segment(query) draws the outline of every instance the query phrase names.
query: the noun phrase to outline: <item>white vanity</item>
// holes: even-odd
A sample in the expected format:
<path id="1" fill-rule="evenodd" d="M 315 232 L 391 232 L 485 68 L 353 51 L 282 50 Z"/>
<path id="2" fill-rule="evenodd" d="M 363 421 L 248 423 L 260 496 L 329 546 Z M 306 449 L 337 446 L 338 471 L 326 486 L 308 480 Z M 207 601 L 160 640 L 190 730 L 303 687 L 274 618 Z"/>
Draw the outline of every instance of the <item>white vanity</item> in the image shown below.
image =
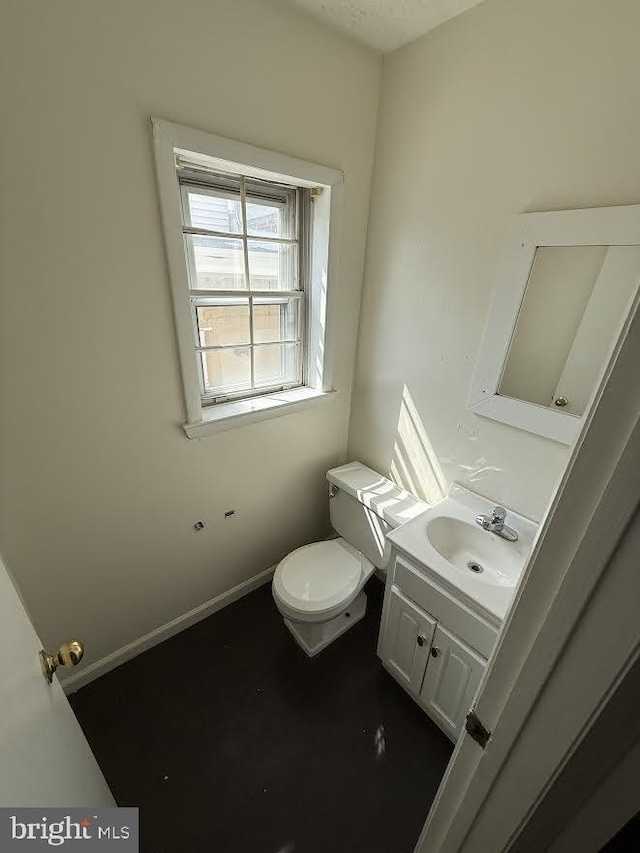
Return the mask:
<path id="1" fill-rule="evenodd" d="M 532 521 L 509 511 L 505 522 L 519 534 L 515 542 L 479 526 L 476 516 L 491 516 L 495 504 L 454 483 L 446 499 L 387 535 L 390 550 L 378 652 L 386 669 L 413 697 L 454 742 L 462 730 L 481 677 L 514 593 L 516 585 L 531 549 L 537 527 Z"/>

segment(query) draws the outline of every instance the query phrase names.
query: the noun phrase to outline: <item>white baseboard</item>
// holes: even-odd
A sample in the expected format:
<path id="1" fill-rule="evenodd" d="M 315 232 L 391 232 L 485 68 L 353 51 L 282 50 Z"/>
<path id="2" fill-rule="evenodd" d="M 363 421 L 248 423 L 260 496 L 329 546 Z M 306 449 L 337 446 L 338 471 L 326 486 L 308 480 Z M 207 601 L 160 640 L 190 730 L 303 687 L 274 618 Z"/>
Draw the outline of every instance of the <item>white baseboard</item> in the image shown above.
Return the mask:
<path id="1" fill-rule="evenodd" d="M 86 667 L 75 671 L 60 681 L 65 693 L 70 694 L 113 669 L 223 608 L 270 581 L 276 567 L 273 566 L 199 606 L 167 623 Z"/>

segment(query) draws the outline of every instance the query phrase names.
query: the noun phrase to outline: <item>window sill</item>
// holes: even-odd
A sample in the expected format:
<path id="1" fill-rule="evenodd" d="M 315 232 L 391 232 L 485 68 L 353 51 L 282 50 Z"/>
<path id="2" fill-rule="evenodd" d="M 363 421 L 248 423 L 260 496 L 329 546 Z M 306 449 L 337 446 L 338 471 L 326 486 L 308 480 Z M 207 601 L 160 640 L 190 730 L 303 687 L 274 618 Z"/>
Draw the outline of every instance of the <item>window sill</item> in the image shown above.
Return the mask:
<path id="1" fill-rule="evenodd" d="M 184 431 L 190 439 L 197 439 L 234 428 L 305 410 L 310 407 L 336 398 L 337 391 L 321 391 L 306 387 L 254 398 L 220 404 L 203 409 L 202 420 L 184 424 Z"/>

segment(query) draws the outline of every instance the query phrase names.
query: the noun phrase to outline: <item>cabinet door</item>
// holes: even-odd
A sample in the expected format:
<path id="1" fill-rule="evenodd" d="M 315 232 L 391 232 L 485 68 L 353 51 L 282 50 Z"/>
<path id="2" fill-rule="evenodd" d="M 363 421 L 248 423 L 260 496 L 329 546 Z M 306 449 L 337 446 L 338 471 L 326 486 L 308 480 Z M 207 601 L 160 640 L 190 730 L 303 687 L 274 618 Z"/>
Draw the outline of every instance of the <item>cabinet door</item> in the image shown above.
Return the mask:
<path id="1" fill-rule="evenodd" d="M 403 595 L 397 587 L 393 586 L 390 592 L 386 623 L 385 623 L 381 657 L 401 683 L 412 693 L 418 694 L 423 678 L 428 659 L 436 622 L 410 600 Z"/>
<path id="2" fill-rule="evenodd" d="M 466 716 L 470 708 L 486 663 L 485 659 L 444 628 L 438 625 L 433 638 L 431 652 L 420 694 L 420 698 L 427 711 L 446 733 L 455 741 L 463 728 Z"/>

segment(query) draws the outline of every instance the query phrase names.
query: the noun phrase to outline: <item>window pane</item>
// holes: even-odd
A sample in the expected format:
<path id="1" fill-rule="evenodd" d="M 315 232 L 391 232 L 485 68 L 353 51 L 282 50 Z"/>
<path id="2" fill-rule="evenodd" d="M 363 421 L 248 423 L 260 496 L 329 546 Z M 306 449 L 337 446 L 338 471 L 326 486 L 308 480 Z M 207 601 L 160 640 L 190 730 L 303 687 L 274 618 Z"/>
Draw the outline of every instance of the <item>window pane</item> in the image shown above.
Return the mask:
<path id="1" fill-rule="evenodd" d="M 185 224 L 209 230 L 235 234 L 243 234 L 239 182 L 237 182 L 237 190 L 228 193 L 205 190 L 199 190 L 185 189 L 183 199 L 186 195 L 185 214 Z"/>
<path id="2" fill-rule="evenodd" d="M 249 346 L 228 349 L 201 352 L 205 393 L 215 393 L 222 394 L 251 389 L 251 359 Z"/>
<path id="3" fill-rule="evenodd" d="M 187 242 L 187 253 L 190 260 L 190 267 L 196 266 L 191 271 L 190 288 L 195 289 L 232 290 L 246 289 L 245 278 L 243 240 L 239 239 L 184 235 Z"/>
<path id="4" fill-rule="evenodd" d="M 245 184 L 246 200 L 247 234 L 251 236 L 261 236 L 294 238 L 296 234 L 297 193 L 295 189 L 279 185 L 267 185 L 261 182 L 254 182 L 249 179 Z M 265 198 L 265 193 L 269 194 L 271 198 Z"/>
<path id="5" fill-rule="evenodd" d="M 249 239 L 248 244 L 250 285 L 252 289 L 265 290 L 293 290 L 298 288 L 297 251 L 297 244 L 264 242 Z"/>
<path id="6" fill-rule="evenodd" d="M 237 300 L 229 300 L 215 304 L 199 304 L 196 309 L 199 342 L 199 346 L 222 346 L 246 344 L 250 343 L 249 313 L 249 304 L 247 299 L 239 299 Z"/>
<path id="7" fill-rule="evenodd" d="M 247 213 L 247 235 L 260 236 L 279 237 L 283 236 L 283 216 L 284 210 L 282 205 L 270 204 L 267 202 L 252 202 L 247 199 L 246 207 Z"/>
<path id="8" fill-rule="evenodd" d="M 256 387 L 276 385 L 299 381 L 299 344 L 275 344 L 254 348 L 255 380 Z"/>
<path id="9" fill-rule="evenodd" d="M 299 323 L 300 299 L 296 298 L 275 301 L 275 299 L 255 298 L 253 311 L 254 319 L 254 342 L 261 343 L 294 340 L 299 339 Z"/>

